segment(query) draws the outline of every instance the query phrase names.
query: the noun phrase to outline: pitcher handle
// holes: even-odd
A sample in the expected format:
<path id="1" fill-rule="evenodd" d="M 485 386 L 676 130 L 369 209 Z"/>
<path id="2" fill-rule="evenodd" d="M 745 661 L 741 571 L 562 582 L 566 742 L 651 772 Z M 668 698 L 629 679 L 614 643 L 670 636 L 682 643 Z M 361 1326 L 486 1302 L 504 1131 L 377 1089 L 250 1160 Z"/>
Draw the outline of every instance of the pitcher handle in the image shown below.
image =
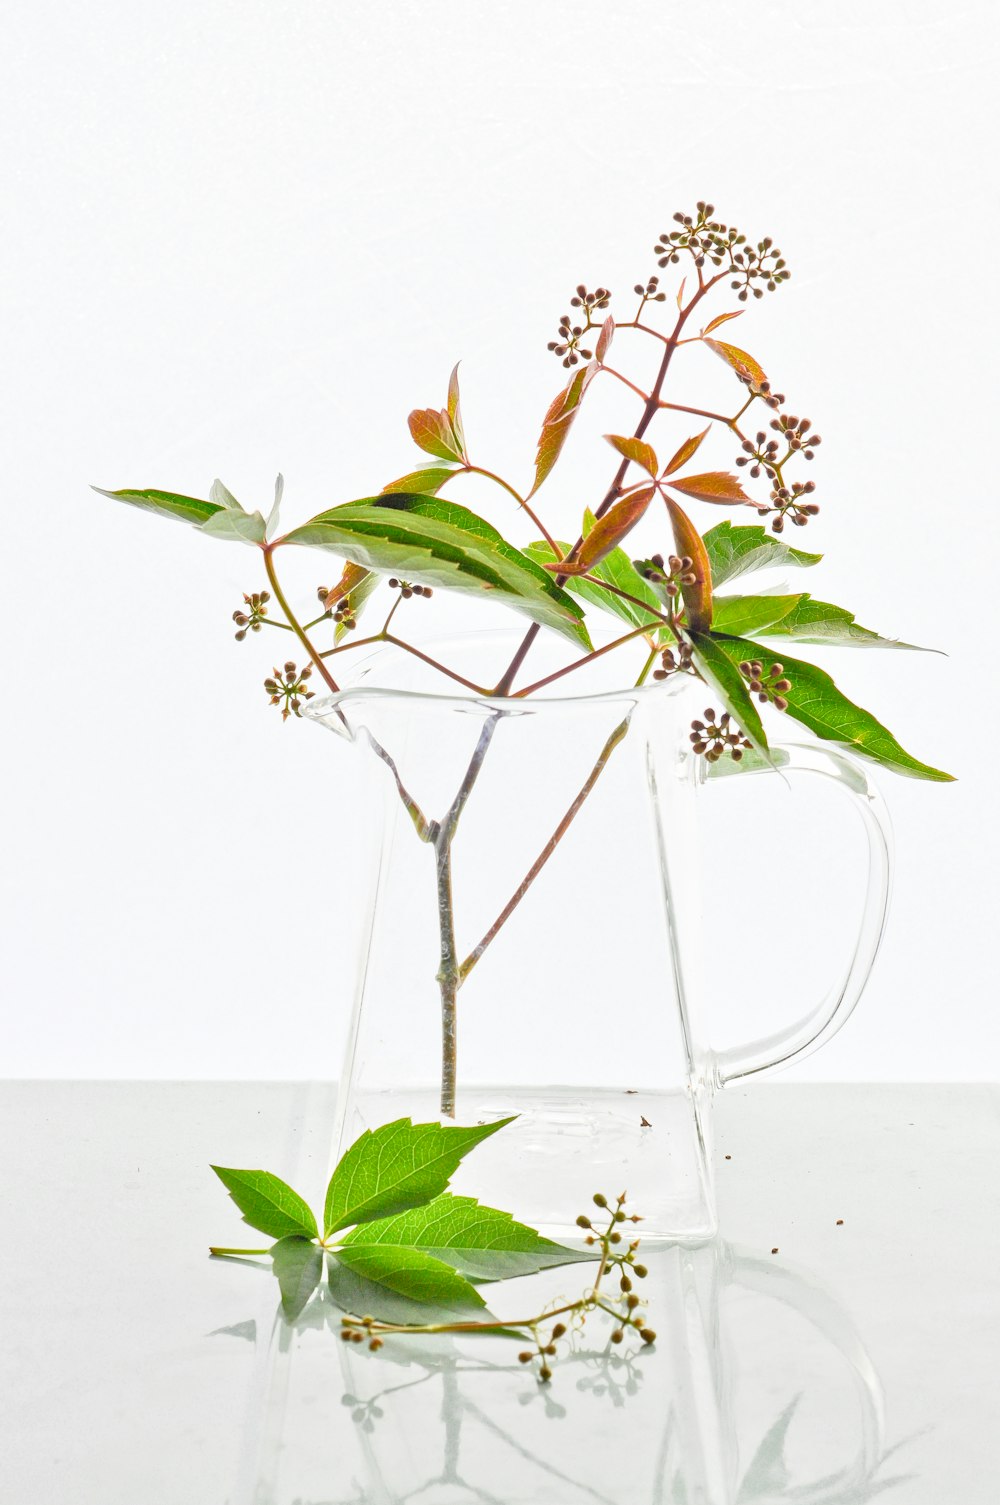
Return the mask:
<path id="1" fill-rule="evenodd" d="M 861 818 L 868 840 L 867 886 L 858 937 L 849 965 L 820 1004 L 796 1023 L 760 1040 L 714 1053 L 715 1081 L 720 1087 L 798 1061 L 822 1046 L 841 1028 L 855 1007 L 867 981 L 882 938 L 890 895 L 892 832 L 884 802 L 859 761 L 844 751 L 815 744 L 784 744 L 774 749 L 788 756 L 780 771 L 786 776 L 815 775 L 832 780 Z M 774 778 L 773 770 L 760 770 Z"/>

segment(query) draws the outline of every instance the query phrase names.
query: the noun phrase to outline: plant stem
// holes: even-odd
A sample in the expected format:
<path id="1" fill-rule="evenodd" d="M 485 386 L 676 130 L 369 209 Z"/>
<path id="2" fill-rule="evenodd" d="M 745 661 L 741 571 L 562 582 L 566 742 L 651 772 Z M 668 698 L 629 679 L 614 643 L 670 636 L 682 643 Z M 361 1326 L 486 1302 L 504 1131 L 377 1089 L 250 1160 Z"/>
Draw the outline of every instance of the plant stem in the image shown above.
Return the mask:
<path id="1" fill-rule="evenodd" d="M 440 964 L 437 976 L 441 994 L 442 1050 L 440 1110 L 443 1116 L 454 1118 L 456 1103 L 457 1047 L 457 1013 L 456 1004 L 459 981 L 457 962 L 452 881 L 452 843 L 449 839 L 435 844 L 440 942 Z"/>
<path id="2" fill-rule="evenodd" d="M 339 686 L 328 670 L 319 651 L 314 648 L 305 631 L 299 623 L 286 598 L 276 574 L 273 561 L 273 552 L 278 542 L 262 546 L 266 572 L 274 594 L 290 626 L 332 693 L 339 693 Z"/>
<path id="3" fill-rule="evenodd" d="M 505 490 L 528 515 L 541 534 L 545 541 L 557 552 L 555 544 L 548 531 L 527 500 L 513 487 L 496 473 L 468 462 L 464 467 L 465 473 L 472 474 L 477 474 L 491 480 Z M 453 473 L 460 474 L 461 470 Z"/>
<path id="4" fill-rule="evenodd" d="M 461 965 L 458 971 L 459 986 L 463 983 L 484 952 L 517 907 L 553 853 L 596 783 L 616 746 L 622 741 L 628 730 L 631 712 L 609 735 L 595 764 L 582 787 L 530 869 L 504 908 L 477 945 Z"/>
<path id="5" fill-rule="evenodd" d="M 241 1248 L 217 1247 L 210 1246 L 209 1251 L 210 1255 L 222 1257 L 229 1256 L 252 1256 L 265 1255 L 271 1252 L 270 1247 L 249 1249 Z"/>
<path id="6" fill-rule="evenodd" d="M 651 631 L 653 624 L 638 627 L 568 665 L 555 671 L 547 676 L 518 691 L 513 698 L 523 698 L 568 674 L 598 659 L 639 636 L 645 636 Z M 667 623 L 665 616 L 662 622 Z"/>

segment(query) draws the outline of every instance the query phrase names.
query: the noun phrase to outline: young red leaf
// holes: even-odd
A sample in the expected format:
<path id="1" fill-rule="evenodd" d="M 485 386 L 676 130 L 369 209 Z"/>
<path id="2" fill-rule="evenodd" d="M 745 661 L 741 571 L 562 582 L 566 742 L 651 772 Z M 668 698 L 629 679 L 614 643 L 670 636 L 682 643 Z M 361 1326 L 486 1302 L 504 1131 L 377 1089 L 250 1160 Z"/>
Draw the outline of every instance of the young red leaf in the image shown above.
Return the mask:
<path id="1" fill-rule="evenodd" d="M 611 344 L 615 330 L 615 323 L 613 318 L 610 314 L 602 325 L 595 351 L 595 358 L 598 362 L 602 362 Z"/>
<path id="2" fill-rule="evenodd" d="M 548 566 L 553 573 L 570 576 L 576 576 L 588 573 L 605 559 L 620 543 L 644 515 L 655 494 L 655 487 L 645 487 L 621 498 L 596 522 L 587 534 L 574 561 Z"/>
<path id="3" fill-rule="evenodd" d="M 607 434 L 605 438 L 622 456 L 638 464 L 654 477 L 657 475 L 659 467 L 658 459 L 652 447 L 643 440 L 630 437 Z"/>
<path id="4" fill-rule="evenodd" d="M 683 278 L 676 295 L 676 301 L 678 309 L 682 308 L 683 300 L 683 296 L 686 284 L 686 278 Z"/>
<path id="5" fill-rule="evenodd" d="M 746 310 L 736 310 L 738 311 L 725 312 L 718 315 L 712 319 L 702 332 L 703 338 L 726 322 L 740 316 Z"/>
<path id="6" fill-rule="evenodd" d="M 711 472 L 698 475 L 684 477 L 668 482 L 672 487 L 695 499 L 719 505 L 744 504 L 753 505 L 753 499 L 744 492 L 737 477 L 728 472 Z"/>
<path id="7" fill-rule="evenodd" d="M 694 574 L 694 582 L 681 583 L 681 592 L 685 604 L 688 628 L 696 632 L 708 631 L 712 620 L 712 588 L 710 564 L 703 540 L 691 521 L 677 503 L 668 496 L 665 500 L 671 520 L 677 555 L 691 559 L 689 574 Z"/>
<path id="8" fill-rule="evenodd" d="M 740 376 L 756 386 L 767 380 L 766 374 L 763 369 L 753 357 L 738 347 L 727 343 L 706 338 L 703 342 L 731 367 Z"/>
<path id="9" fill-rule="evenodd" d="M 592 364 L 577 370 L 567 385 L 552 402 L 545 416 L 537 447 L 535 481 L 528 498 L 535 494 L 556 464 L 585 391 L 597 368 Z"/>
<path id="10" fill-rule="evenodd" d="M 430 409 L 417 409 L 410 413 L 408 423 L 414 442 L 424 451 L 442 459 L 462 460 L 462 447 L 455 435 L 447 412 Z"/>
<path id="11" fill-rule="evenodd" d="M 665 467 L 664 476 L 670 476 L 690 460 L 697 451 L 710 429 L 711 423 L 699 434 L 685 440 Z"/>
<path id="12" fill-rule="evenodd" d="M 361 566 L 346 562 L 340 580 L 327 593 L 323 604 L 327 610 L 333 609 L 344 597 L 348 595 L 369 578 L 372 572 Z"/>
<path id="13" fill-rule="evenodd" d="M 452 370 L 449 382 L 447 405 L 447 413 L 454 436 L 463 455 L 465 451 L 465 438 L 461 415 L 458 375 L 458 363 Z"/>

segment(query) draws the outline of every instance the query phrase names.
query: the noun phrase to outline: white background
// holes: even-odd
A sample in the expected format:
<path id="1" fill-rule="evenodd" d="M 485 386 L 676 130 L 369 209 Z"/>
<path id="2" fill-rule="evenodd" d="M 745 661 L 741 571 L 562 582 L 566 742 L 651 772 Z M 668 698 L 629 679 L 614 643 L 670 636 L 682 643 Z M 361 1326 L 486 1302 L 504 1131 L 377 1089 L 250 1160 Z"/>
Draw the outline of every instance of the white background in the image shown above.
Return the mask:
<path id="1" fill-rule="evenodd" d="M 407 410 L 443 400 L 449 367 L 462 357 L 467 428 L 483 463 L 526 479 L 540 417 L 563 375 L 545 346 L 577 280 L 625 291 L 656 268 L 650 248 L 674 211 L 703 196 L 754 237 L 774 234 L 795 270 L 792 282 L 733 327 L 826 440 L 815 467 L 822 517 L 794 541 L 829 554 L 810 586 L 882 632 L 938 646 L 951 656 L 828 653 L 824 663 L 918 755 L 960 775 L 948 788 L 881 775 L 896 827 L 899 865 L 892 925 L 869 994 L 848 1029 L 797 1072 L 802 1078 L 992 1078 L 1000 1061 L 992 966 L 996 920 L 994 644 L 996 316 L 996 8 L 922 0 L 685 4 L 568 0 L 360 5 L 218 0 L 151 5 L 9 0 L 4 9 L 0 406 L 4 440 L 3 1075 L 325 1077 L 337 1071 L 353 925 L 348 852 L 360 829 L 339 747 L 313 726 L 281 723 L 260 688 L 274 649 L 263 637 L 235 645 L 228 614 L 259 581 L 255 555 L 95 498 L 87 483 L 165 487 L 202 495 L 217 473 L 252 506 L 267 500 L 276 470 L 286 472 L 286 522 L 371 491 L 412 466 Z M 599 435 L 629 411 L 613 394 L 597 396 L 545 505 L 568 527 L 610 474 Z M 522 540 L 502 498 L 466 480 L 461 496 Z M 290 571 L 306 600 L 334 566 L 303 554 Z M 798 879 L 765 906 L 793 928 Z"/>

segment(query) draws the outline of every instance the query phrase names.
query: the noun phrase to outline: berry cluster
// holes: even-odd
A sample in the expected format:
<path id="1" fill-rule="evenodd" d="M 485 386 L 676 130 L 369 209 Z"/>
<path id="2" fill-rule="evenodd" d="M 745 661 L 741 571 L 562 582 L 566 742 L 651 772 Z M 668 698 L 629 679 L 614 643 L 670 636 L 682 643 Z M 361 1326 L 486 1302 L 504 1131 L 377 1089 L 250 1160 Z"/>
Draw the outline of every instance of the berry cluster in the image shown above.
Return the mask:
<path id="1" fill-rule="evenodd" d="M 765 676 L 761 661 L 754 660 L 740 663 L 739 668 L 741 674 L 747 679 L 750 692 L 757 695 L 758 700 L 762 703 L 770 703 L 779 711 L 787 710 L 787 693 L 791 688 L 791 681 L 784 677 L 783 665 L 777 662 L 773 662 Z"/>
<path id="2" fill-rule="evenodd" d="M 714 764 L 728 752 L 734 762 L 740 762 L 745 750 L 752 744 L 732 722 L 728 712 L 723 712 L 717 720 L 714 709 L 709 708 L 704 711 L 705 721 L 698 719 L 692 721 L 690 739 L 694 753 L 705 756 L 707 763 Z"/>
<path id="3" fill-rule="evenodd" d="M 575 295 L 571 298 L 570 303 L 572 307 L 581 308 L 589 323 L 594 312 L 607 309 L 612 294 L 606 288 L 600 287 L 595 292 L 589 292 L 583 284 L 577 286 Z"/>
<path id="4" fill-rule="evenodd" d="M 757 509 L 763 516 L 771 512 L 775 513 L 771 523 L 772 531 L 781 534 L 787 516 L 795 526 L 805 526 L 810 518 L 818 514 L 819 508 L 817 504 L 802 500 L 815 490 L 815 482 L 809 481 L 804 483 L 796 482 L 789 486 L 782 485 L 772 488 L 770 495 L 772 507 L 761 506 Z"/>
<path id="5" fill-rule="evenodd" d="M 647 301 L 666 302 L 666 293 L 659 290 L 659 278 L 655 275 L 650 277 L 644 287 L 641 283 L 635 285 L 634 290 L 636 294 L 640 296 L 641 300 L 639 313 Z"/>
<path id="6" fill-rule="evenodd" d="M 273 676 L 264 680 L 264 687 L 270 698 L 271 705 L 282 705 L 282 719 L 287 720 L 290 715 L 300 716 L 302 701 L 313 697 L 314 693 L 308 689 L 306 684 L 312 673 L 312 664 L 306 664 L 300 672 L 293 661 L 286 661 L 282 670 L 275 667 Z"/>
<path id="7" fill-rule="evenodd" d="M 390 589 L 399 589 L 402 599 L 409 599 L 415 596 L 430 598 L 433 594 L 432 588 L 418 584 L 412 584 L 404 580 L 391 577 L 387 582 Z"/>
<path id="8" fill-rule="evenodd" d="M 574 366 L 582 359 L 590 361 L 594 351 L 581 347 L 579 342 L 586 332 L 584 326 L 571 324 L 570 315 L 563 315 L 559 324 L 557 339 L 549 342 L 547 348 L 561 358 L 563 366 L 567 368 Z"/>
<path id="9" fill-rule="evenodd" d="M 688 556 L 679 557 L 672 554 L 665 561 L 663 555 L 655 554 L 647 561 L 634 561 L 634 566 L 642 577 L 659 587 L 668 597 L 675 598 L 683 586 L 695 584 L 697 577 L 693 570 L 693 559 Z"/>
<path id="10" fill-rule="evenodd" d="M 267 616 L 267 604 L 271 598 L 268 591 L 244 595 L 243 599 L 249 611 L 238 610 L 233 612 L 232 617 L 238 628 L 234 638 L 238 641 L 244 640 L 248 631 L 259 632 L 263 621 Z"/>
<path id="11" fill-rule="evenodd" d="M 672 648 L 664 648 L 660 655 L 660 666 L 654 671 L 652 676 L 654 680 L 663 680 L 677 673 L 696 674 L 693 662 L 691 645 L 683 640 L 675 652 Z"/>

